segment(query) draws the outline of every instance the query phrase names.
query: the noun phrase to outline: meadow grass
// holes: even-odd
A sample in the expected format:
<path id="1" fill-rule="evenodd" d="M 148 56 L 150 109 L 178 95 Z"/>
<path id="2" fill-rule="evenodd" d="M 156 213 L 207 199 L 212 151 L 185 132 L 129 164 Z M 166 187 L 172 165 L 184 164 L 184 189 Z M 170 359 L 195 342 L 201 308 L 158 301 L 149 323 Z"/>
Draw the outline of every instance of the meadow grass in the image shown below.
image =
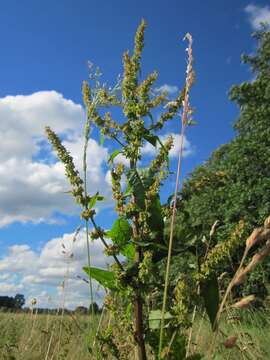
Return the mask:
<path id="1" fill-rule="evenodd" d="M 55 315 L 20 313 L 0 313 L 0 360 L 42 360 L 63 359 L 82 360 L 94 358 L 89 355 L 88 346 L 93 341 L 94 335 L 94 330 L 98 324 L 99 315 L 94 316 L 93 320 L 89 319 L 89 316 L 83 315 L 75 315 L 71 316 L 66 314 L 62 317 L 59 315 Z M 89 322 L 90 320 L 92 332 L 89 333 Z"/>
<path id="2" fill-rule="evenodd" d="M 227 311 L 224 315 L 221 321 L 219 330 L 215 344 L 213 360 L 238 360 L 242 359 L 253 360 L 264 360 L 269 359 L 269 345 L 270 323 L 270 308 L 267 309 L 260 309 L 254 310 L 250 309 L 246 309 L 238 311 Z M 197 316 L 194 323 L 190 354 L 198 353 L 203 354 L 207 354 L 213 337 L 213 333 L 209 321 L 206 316 L 198 315 Z M 235 338 L 237 339 L 234 345 L 234 342 Z"/>
<path id="3" fill-rule="evenodd" d="M 93 344 L 96 329 L 101 315 L 95 315 L 92 322 L 88 315 L 65 314 L 62 319 L 61 315 L 26 313 L 0 313 L 0 360 L 51 360 L 55 359 L 82 360 L 103 359 L 98 353 L 92 354 L 88 351 L 88 346 Z M 250 310 L 229 312 L 224 316 L 220 326 L 220 331 L 216 343 L 213 360 L 256 360 L 269 360 L 270 309 L 258 310 Z M 206 354 L 213 335 L 208 319 L 198 313 L 194 322 L 190 350 L 190 355 L 198 353 Z M 135 354 L 125 338 L 122 337 L 122 346 L 127 348 L 126 359 L 134 359 Z M 236 344 L 231 348 L 224 345 L 226 338 L 237 336 Z M 105 315 L 101 330 L 104 330 L 108 322 L 108 316 Z M 89 320 L 92 330 L 89 334 Z M 115 359 L 110 354 L 107 359 Z M 150 354 L 148 359 L 153 359 Z"/>

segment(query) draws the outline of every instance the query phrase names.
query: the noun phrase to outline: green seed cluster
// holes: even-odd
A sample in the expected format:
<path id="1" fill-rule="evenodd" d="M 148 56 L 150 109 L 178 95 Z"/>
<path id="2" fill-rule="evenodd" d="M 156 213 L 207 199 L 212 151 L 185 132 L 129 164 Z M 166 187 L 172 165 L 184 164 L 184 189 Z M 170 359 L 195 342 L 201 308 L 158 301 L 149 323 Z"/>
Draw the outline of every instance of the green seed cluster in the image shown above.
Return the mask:
<path id="1" fill-rule="evenodd" d="M 230 255 L 234 253 L 239 246 L 243 243 L 244 239 L 243 235 L 244 235 L 245 226 L 244 221 L 240 220 L 231 236 L 229 240 L 225 242 L 217 244 L 209 253 L 206 259 L 201 266 L 200 272 L 197 276 L 200 281 L 203 281 L 209 278 L 212 274 L 216 273 L 217 269 L 227 260 Z"/>
<path id="2" fill-rule="evenodd" d="M 48 138 L 53 148 L 57 153 L 59 160 L 64 164 L 65 170 L 65 174 L 69 181 L 72 187 L 72 191 L 71 192 L 75 198 L 77 203 L 83 205 L 85 204 L 85 199 L 83 195 L 84 191 L 83 186 L 83 182 L 79 175 L 79 173 L 76 169 L 74 164 L 73 159 L 69 153 L 66 149 L 62 144 L 59 138 L 50 128 L 51 127 L 46 127 L 45 130 Z"/>
<path id="3" fill-rule="evenodd" d="M 119 214 L 119 215 L 123 215 L 125 201 L 123 193 L 121 189 L 121 180 L 124 170 L 124 166 L 121 162 L 111 171 L 112 183 L 112 192 L 113 198 L 116 202 L 115 209 Z"/>
<path id="4" fill-rule="evenodd" d="M 142 262 L 139 265 L 139 270 L 138 277 L 140 280 L 142 284 L 147 284 L 152 271 L 152 253 L 149 251 L 145 251 L 144 254 Z"/>
<path id="5" fill-rule="evenodd" d="M 172 311 L 175 317 L 176 322 L 177 326 L 179 326 L 182 328 L 187 328 L 190 324 L 189 315 L 190 293 L 190 289 L 184 276 L 181 276 L 178 280 L 174 290 L 174 297 Z"/>

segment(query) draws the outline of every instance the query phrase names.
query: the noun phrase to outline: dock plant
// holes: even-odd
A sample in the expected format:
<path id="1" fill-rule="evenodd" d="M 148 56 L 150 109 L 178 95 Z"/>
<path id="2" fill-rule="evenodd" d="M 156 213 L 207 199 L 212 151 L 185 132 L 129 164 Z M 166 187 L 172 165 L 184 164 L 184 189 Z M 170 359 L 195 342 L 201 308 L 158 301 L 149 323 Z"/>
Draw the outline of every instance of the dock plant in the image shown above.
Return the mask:
<path id="1" fill-rule="evenodd" d="M 211 322 L 213 331 L 217 331 L 220 318 L 232 288 L 242 281 L 258 262 L 269 253 L 269 240 L 265 239 L 267 250 L 263 249 L 245 268 L 244 262 L 251 247 L 249 241 L 239 268 L 228 287 L 222 301 L 219 292 L 219 280 L 216 275 L 216 270 L 239 244 L 244 240 L 243 229 L 245 224 L 240 220 L 231 235 L 223 245 L 207 247 L 207 239 L 202 237 L 203 253 L 194 254 L 197 262 L 189 273 L 179 273 L 173 285 L 169 284 L 170 264 L 172 256 L 181 256 L 184 260 L 186 252 L 192 251 L 193 245 L 176 248 L 173 243 L 174 229 L 178 198 L 178 189 L 185 131 L 187 127 L 193 124 L 191 117 L 192 111 L 189 102 L 189 92 L 194 80 L 194 73 L 192 65 L 192 37 L 188 33 L 185 38 L 188 42 L 188 63 L 185 83 L 174 99 L 169 98 L 165 91 L 157 91 L 155 85 L 158 75 L 155 70 L 143 79 L 141 63 L 146 22 L 142 20 L 136 33 L 133 53 L 126 51 L 123 55 L 123 72 L 115 86 L 110 87 L 100 82 L 100 72 L 91 67 L 90 80 L 83 82 L 83 98 L 86 115 L 84 131 L 83 168 L 83 177 L 76 168 L 72 158 L 52 129 L 46 128 L 47 135 L 60 160 L 64 164 L 66 176 L 71 186 L 70 192 L 81 208 L 81 217 L 85 222 L 88 262 L 84 268 L 85 273 L 89 276 L 90 298 L 93 305 L 92 278 L 106 289 L 107 293 L 103 304 L 110 313 L 110 319 L 106 329 L 96 334 L 95 344 L 98 348 L 97 358 L 106 359 L 109 355 L 118 359 L 128 359 L 135 347 L 137 360 L 156 359 L 203 359 L 199 354 L 188 355 L 186 350 L 188 329 L 192 326 L 191 315 L 194 303 L 197 307 L 204 306 Z M 101 142 L 111 142 L 113 150 L 108 159 L 111 178 L 111 189 L 117 218 L 110 230 L 102 228 L 98 223 L 96 217 L 96 207 L 99 201 L 103 201 L 102 190 L 93 194 L 87 186 L 87 149 L 91 127 L 99 131 Z M 179 158 L 175 192 L 171 207 L 162 206 L 160 194 L 161 188 L 170 173 L 169 154 L 174 144 L 172 135 L 162 142 L 160 135 L 166 128 L 169 121 L 175 121 L 181 129 Z M 113 257 L 114 261 L 108 270 L 91 267 L 90 240 L 103 242 L 106 256 Z M 156 149 L 155 156 L 150 160 L 144 154 L 144 146 L 148 143 Z M 160 276 L 160 265 L 166 263 L 165 286 Z M 249 298 L 232 305 L 236 308 L 250 302 Z M 169 237 L 165 230 L 165 222 L 170 223 Z M 263 229 L 257 230 L 269 234 L 268 222 Z M 216 230 L 215 224 L 209 233 L 211 238 Z M 163 301 L 156 294 L 163 293 Z M 171 295 L 168 299 L 168 291 L 172 289 Z"/>

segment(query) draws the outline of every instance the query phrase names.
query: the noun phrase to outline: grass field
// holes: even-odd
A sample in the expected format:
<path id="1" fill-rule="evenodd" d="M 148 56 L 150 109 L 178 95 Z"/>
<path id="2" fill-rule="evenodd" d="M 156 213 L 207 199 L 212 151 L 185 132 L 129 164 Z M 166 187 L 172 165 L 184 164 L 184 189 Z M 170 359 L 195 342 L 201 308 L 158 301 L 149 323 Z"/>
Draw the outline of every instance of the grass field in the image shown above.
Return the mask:
<path id="1" fill-rule="evenodd" d="M 95 330 L 89 331 L 90 324 L 92 329 L 96 329 L 99 322 L 100 316 L 98 315 L 91 321 L 90 317 L 85 315 L 55 315 L 20 313 L 0 313 L 0 360 L 43 360 L 62 359 L 72 360 L 103 359 L 96 354 L 89 354 L 88 345 L 93 345 Z M 269 360 L 270 312 L 265 310 L 255 311 L 250 310 L 242 313 L 228 314 L 222 324 L 220 334 L 216 340 L 215 360 L 237 360 L 241 359 L 258 360 Z M 199 316 L 195 320 L 192 334 L 189 354 L 201 353 L 207 354 L 213 337 L 208 321 Z M 237 335 L 236 345 L 232 348 L 225 348 L 224 343 L 227 337 Z M 135 355 L 126 339 L 121 342 L 123 347 L 129 347 L 127 359 L 134 359 Z M 107 327 L 108 317 L 104 316 L 103 328 Z"/>
<path id="2" fill-rule="evenodd" d="M 22 313 L 0 313 L 0 360 L 21 359 L 27 360 L 56 359 L 91 359 L 87 350 L 87 346 L 90 341 L 89 334 L 89 317 L 82 315 L 71 316 L 69 315 L 42 315 Z M 96 317 L 92 322 L 94 328 L 98 320 Z"/>

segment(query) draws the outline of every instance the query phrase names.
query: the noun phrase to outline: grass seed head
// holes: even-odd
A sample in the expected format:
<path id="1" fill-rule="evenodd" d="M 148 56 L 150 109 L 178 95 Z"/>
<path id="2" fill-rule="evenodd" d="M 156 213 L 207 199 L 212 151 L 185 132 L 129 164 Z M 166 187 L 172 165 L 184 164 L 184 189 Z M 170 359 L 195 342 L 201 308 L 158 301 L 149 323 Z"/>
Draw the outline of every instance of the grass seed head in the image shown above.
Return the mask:
<path id="1" fill-rule="evenodd" d="M 241 309 L 249 307 L 252 303 L 253 304 L 256 299 L 255 295 L 250 295 L 248 296 L 247 296 L 243 298 L 239 301 L 233 304 L 232 307 L 237 309 Z"/>

